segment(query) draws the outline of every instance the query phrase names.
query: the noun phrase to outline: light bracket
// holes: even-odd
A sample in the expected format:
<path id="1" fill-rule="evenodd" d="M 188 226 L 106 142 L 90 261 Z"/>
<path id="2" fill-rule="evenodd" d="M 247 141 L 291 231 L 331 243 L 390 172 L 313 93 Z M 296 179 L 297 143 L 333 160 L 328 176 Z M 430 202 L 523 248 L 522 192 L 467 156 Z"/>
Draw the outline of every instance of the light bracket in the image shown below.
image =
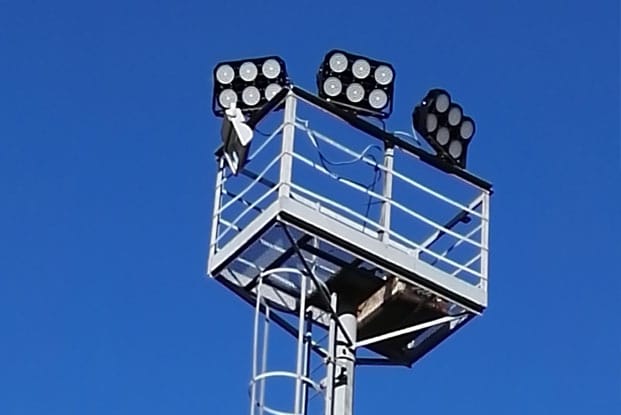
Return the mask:
<path id="1" fill-rule="evenodd" d="M 223 144 L 225 158 L 230 169 L 234 175 L 237 175 L 243 168 L 247 160 L 247 156 L 253 136 L 253 131 L 247 124 L 242 111 L 233 104 L 230 108 L 225 110 L 221 130 L 221 137 Z"/>

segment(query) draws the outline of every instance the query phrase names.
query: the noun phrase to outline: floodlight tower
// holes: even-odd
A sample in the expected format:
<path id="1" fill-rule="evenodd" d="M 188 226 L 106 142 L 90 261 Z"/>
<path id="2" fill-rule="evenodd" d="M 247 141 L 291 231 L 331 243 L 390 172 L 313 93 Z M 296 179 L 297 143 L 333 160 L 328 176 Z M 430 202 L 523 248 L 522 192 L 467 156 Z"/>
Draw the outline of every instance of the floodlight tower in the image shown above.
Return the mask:
<path id="1" fill-rule="evenodd" d="M 268 82 L 260 83 L 255 89 L 249 84 L 261 71 L 275 79 L 282 74 L 273 70 L 275 61 L 284 69 L 284 62 L 271 58 L 268 69 L 266 59 L 229 63 L 213 72 L 230 86 L 216 88 L 214 113 L 224 118 L 221 134 L 223 145 L 216 153 L 217 169 L 207 274 L 254 307 L 250 414 L 295 414 L 352 415 L 355 367 L 362 365 L 411 365 L 487 307 L 489 211 L 491 184 L 446 159 L 429 153 L 359 117 L 349 104 L 341 105 L 285 82 L 267 92 Z M 381 176 L 380 184 L 364 185 L 371 174 Z M 334 124 L 336 133 L 320 132 L 320 127 Z M 238 71 L 244 80 L 238 82 L 233 78 Z M 368 210 L 371 205 L 380 206 L 375 213 Z M 376 111 L 370 99 L 367 111 Z M 359 67 L 368 69 L 357 56 Z M 270 330 L 274 323 L 283 331 Z M 371 156 L 374 149 L 384 157 Z"/>

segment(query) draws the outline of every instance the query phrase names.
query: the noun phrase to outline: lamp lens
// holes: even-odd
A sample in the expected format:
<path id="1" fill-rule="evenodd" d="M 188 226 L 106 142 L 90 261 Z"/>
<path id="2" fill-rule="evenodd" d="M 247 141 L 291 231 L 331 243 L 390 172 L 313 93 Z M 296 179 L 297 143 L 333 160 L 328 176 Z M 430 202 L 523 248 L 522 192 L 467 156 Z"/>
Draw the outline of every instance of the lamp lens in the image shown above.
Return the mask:
<path id="1" fill-rule="evenodd" d="M 434 107 L 435 105 L 435 110 L 439 113 L 443 113 L 447 111 L 450 105 L 450 98 L 447 94 L 441 93 L 435 98 Z"/>
<path id="2" fill-rule="evenodd" d="M 453 140 L 450 144 L 448 149 L 449 155 L 455 159 L 457 159 L 461 156 L 463 151 L 463 147 L 460 141 L 458 140 Z"/>
<path id="3" fill-rule="evenodd" d="M 256 79 L 258 72 L 257 68 L 255 64 L 251 62 L 244 62 L 240 67 L 240 76 L 244 81 L 249 82 L 250 82 Z"/>
<path id="4" fill-rule="evenodd" d="M 465 140 L 468 140 L 473 136 L 474 132 L 474 122 L 470 119 L 464 119 L 459 129 L 460 137 Z"/>
<path id="5" fill-rule="evenodd" d="M 260 98 L 260 94 L 259 90 L 255 87 L 253 86 L 249 86 L 244 89 L 242 93 L 242 99 L 245 104 L 249 106 L 253 106 L 257 104 L 259 102 Z"/>
<path id="6" fill-rule="evenodd" d="M 334 77 L 330 77 L 325 80 L 323 85 L 323 89 L 326 94 L 331 97 L 334 97 L 338 95 L 342 92 L 342 84 L 341 82 L 338 78 Z"/>
<path id="7" fill-rule="evenodd" d="M 334 53 L 329 60 L 329 66 L 331 70 L 337 73 L 343 73 L 347 68 L 348 62 L 347 58 L 344 54 L 340 53 Z"/>
<path id="8" fill-rule="evenodd" d="M 451 105 L 448 114 L 448 122 L 450 126 L 454 126 L 458 125 L 461 121 L 463 115 L 462 110 L 459 106 L 455 105 Z"/>
<path id="9" fill-rule="evenodd" d="M 283 88 L 278 84 L 273 83 L 273 84 L 268 85 L 265 90 L 265 96 L 268 101 L 272 99 L 272 98 Z"/>
<path id="10" fill-rule="evenodd" d="M 232 104 L 237 102 L 237 94 L 231 89 L 226 89 L 222 91 L 221 91 L 218 98 L 219 103 L 222 108 L 229 108 Z"/>
<path id="11" fill-rule="evenodd" d="M 230 65 L 226 64 L 223 64 L 218 67 L 216 71 L 216 79 L 219 83 L 224 84 L 228 84 L 232 82 L 234 78 L 235 74 L 233 69 Z"/>
<path id="12" fill-rule="evenodd" d="M 356 103 L 361 102 L 364 97 L 364 88 L 358 83 L 352 83 L 347 87 L 346 91 L 346 95 L 349 101 Z"/>
<path id="13" fill-rule="evenodd" d="M 426 117 L 425 123 L 425 127 L 427 132 L 430 133 L 434 132 L 438 126 L 438 119 L 436 115 L 432 113 L 428 113 Z"/>
<path id="14" fill-rule="evenodd" d="M 277 60 L 273 59 L 268 59 L 263 63 L 262 68 L 262 72 L 265 77 L 269 79 L 275 79 L 281 72 L 281 68 L 280 64 Z"/>
<path id="15" fill-rule="evenodd" d="M 381 85 L 387 85 L 391 83 L 394 77 L 394 73 L 390 67 L 385 65 L 381 65 L 376 68 L 374 73 L 374 77 L 376 82 Z"/>
<path id="16" fill-rule="evenodd" d="M 369 98 L 369 102 L 372 108 L 379 110 L 383 108 L 387 105 L 388 99 L 387 95 L 384 91 L 379 89 L 375 89 L 370 93 Z"/>
<path id="17" fill-rule="evenodd" d="M 355 77 L 359 79 L 363 79 L 367 77 L 370 73 L 371 69 L 370 65 L 368 61 L 364 59 L 359 59 L 354 62 L 352 67 L 352 71 Z"/>
<path id="18" fill-rule="evenodd" d="M 445 146 L 449 142 L 450 136 L 450 132 L 448 128 L 443 126 L 439 128 L 438 129 L 436 135 L 436 140 L 441 146 Z"/>

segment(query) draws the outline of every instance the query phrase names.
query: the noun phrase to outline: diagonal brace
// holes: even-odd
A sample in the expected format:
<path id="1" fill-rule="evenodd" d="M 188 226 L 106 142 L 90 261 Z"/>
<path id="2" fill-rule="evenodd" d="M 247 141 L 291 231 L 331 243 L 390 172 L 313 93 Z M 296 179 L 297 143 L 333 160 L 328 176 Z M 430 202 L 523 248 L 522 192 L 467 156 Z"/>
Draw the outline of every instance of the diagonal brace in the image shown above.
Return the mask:
<path id="1" fill-rule="evenodd" d="M 316 286 L 326 305 L 328 305 L 330 315 L 336 322 L 343 334 L 347 342 L 347 346 L 353 347 L 354 343 L 346 330 L 341 323 L 335 310 L 330 303 L 330 294 L 328 289 L 322 281 L 318 279 L 316 275 L 312 271 L 303 255 L 302 254 L 298 245 L 288 229 L 287 225 L 281 222 L 281 225 L 289 241 L 294 248 L 296 253 L 300 260 L 306 272 Z"/>
<path id="2" fill-rule="evenodd" d="M 355 348 L 365 347 L 370 345 L 396 337 L 429 328 L 434 326 L 451 322 L 462 318 L 466 315 L 464 314 L 453 316 L 447 316 L 405 328 L 369 338 L 356 342 Z"/>

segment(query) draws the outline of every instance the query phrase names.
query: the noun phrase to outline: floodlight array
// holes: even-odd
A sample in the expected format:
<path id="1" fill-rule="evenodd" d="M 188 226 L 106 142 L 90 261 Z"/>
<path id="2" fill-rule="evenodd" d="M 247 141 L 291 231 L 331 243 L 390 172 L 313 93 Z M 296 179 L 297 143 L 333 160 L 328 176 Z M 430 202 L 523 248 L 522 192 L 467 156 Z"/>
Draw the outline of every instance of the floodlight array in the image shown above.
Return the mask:
<path id="1" fill-rule="evenodd" d="M 415 108 L 412 115 L 414 128 L 436 151 L 439 156 L 454 164 L 464 168 L 466 164 L 467 148 L 475 132 L 475 125 L 473 119 L 464 115 L 462 107 L 452 101 L 449 93 L 442 89 L 432 89 Z"/>
<path id="2" fill-rule="evenodd" d="M 269 56 L 265 57 L 218 63 L 213 71 L 214 87 L 212 105 L 215 116 L 223 116 L 226 109 L 230 108 L 233 104 L 245 113 L 260 109 L 264 104 L 270 100 L 285 86 L 289 84 L 288 77 L 284 60 L 277 56 Z"/>
<path id="3" fill-rule="evenodd" d="M 390 63 L 336 49 L 326 54 L 319 68 L 316 79 L 319 97 L 359 117 L 364 116 L 386 119 L 392 111 L 394 93 L 395 71 Z M 237 122 L 245 122 L 250 113 L 261 109 L 285 87 L 291 87 L 284 60 L 276 55 L 218 63 L 213 71 L 214 87 L 212 101 L 213 112 L 216 116 L 225 117 L 229 110 L 233 111 L 229 117 L 241 110 L 240 116 L 235 115 Z M 465 169 L 468 146 L 475 132 L 475 122 L 465 114 L 461 106 L 451 100 L 450 94 L 442 89 L 431 89 L 415 108 L 412 115 L 414 129 L 432 146 L 438 158 Z M 276 108 L 282 108 L 281 104 L 275 102 Z M 236 141 L 227 138 L 227 143 Z M 243 146 L 247 150 L 249 143 Z"/>
<path id="4" fill-rule="evenodd" d="M 346 108 L 357 114 L 372 116 L 379 118 L 387 118 L 392 110 L 395 74 L 393 66 L 387 62 L 383 62 L 339 50 L 333 50 L 326 54 L 317 74 L 317 83 L 318 93 L 320 97 Z"/>

